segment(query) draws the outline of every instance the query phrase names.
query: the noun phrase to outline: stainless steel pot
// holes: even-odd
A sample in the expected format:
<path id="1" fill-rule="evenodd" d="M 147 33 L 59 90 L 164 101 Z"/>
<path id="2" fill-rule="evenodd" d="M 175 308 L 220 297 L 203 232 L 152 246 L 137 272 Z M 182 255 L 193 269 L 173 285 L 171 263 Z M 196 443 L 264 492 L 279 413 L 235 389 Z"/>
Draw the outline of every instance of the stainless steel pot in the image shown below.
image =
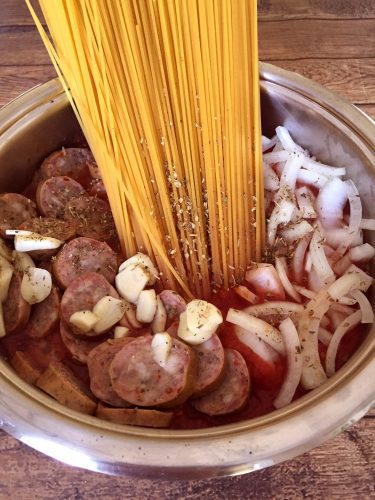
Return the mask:
<path id="1" fill-rule="evenodd" d="M 375 400 L 375 326 L 368 333 L 361 347 L 339 372 L 320 388 L 311 392 L 286 408 L 256 419 L 209 429 L 189 431 L 156 430 L 116 425 L 65 408 L 38 390 L 23 382 L 4 361 L 0 359 L 0 408 L 1 428 L 30 446 L 65 463 L 106 473 L 153 478 L 200 478 L 243 473 L 266 467 L 299 454 L 316 446 L 346 428 L 365 414 Z M 375 124 L 356 108 L 318 85 L 297 75 L 266 64 L 261 64 L 262 117 L 264 134 L 271 135 L 278 124 L 286 125 L 298 143 L 307 148 L 322 161 L 346 167 L 359 189 L 363 202 L 366 216 L 375 217 L 374 192 L 375 180 Z M 0 190 L 15 190 L 23 188 L 30 179 L 34 169 L 48 153 L 71 142 L 80 130 L 58 80 L 53 80 L 31 90 L 0 110 Z"/>

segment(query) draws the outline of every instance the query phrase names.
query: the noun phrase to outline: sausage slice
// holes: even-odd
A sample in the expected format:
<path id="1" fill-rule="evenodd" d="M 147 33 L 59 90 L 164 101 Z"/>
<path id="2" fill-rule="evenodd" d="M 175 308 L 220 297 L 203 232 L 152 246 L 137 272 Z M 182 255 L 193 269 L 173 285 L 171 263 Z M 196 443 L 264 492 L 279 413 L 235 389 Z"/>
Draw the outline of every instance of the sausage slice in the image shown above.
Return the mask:
<path id="1" fill-rule="evenodd" d="M 116 239 L 117 235 L 113 218 L 109 205 L 104 201 L 95 197 L 85 196 L 81 196 L 72 199 L 66 204 L 64 218 L 68 221 L 75 224 L 77 234 L 83 236 L 103 241 L 111 241 Z"/>
<path id="2" fill-rule="evenodd" d="M 59 176 L 68 176 L 81 183 L 89 182 L 91 169 L 95 170 L 97 169 L 97 165 L 93 156 L 90 150 L 86 148 L 63 148 L 62 150 L 56 151 L 47 157 L 43 162 L 40 169 L 41 173 L 44 178 Z"/>
<path id="3" fill-rule="evenodd" d="M 87 364 L 88 353 L 97 346 L 103 342 L 101 341 L 99 342 L 92 338 L 81 338 L 76 335 L 72 333 L 68 325 L 64 321 L 60 321 L 60 331 L 61 339 L 63 343 L 70 355 L 73 360 L 79 363 L 83 364 Z"/>
<path id="4" fill-rule="evenodd" d="M 14 355 L 11 360 L 11 364 L 19 376 L 29 384 L 34 384 L 41 375 L 41 371 L 34 365 L 31 358 L 25 353 L 21 351 L 16 351 Z"/>
<path id="5" fill-rule="evenodd" d="M 176 292 L 172 290 L 164 290 L 158 295 L 162 301 L 167 313 L 167 317 L 169 322 L 173 322 L 174 320 L 179 319 L 180 314 L 186 310 L 186 301 Z"/>
<path id="6" fill-rule="evenodd" d="M 6 333 L 9 334 L 23 329 L 26 325 L 29 319 L 31 308 L 30 304 L 24 300 L 21 294 L 21 286 L 22 278 L 19 273 L 14 273 L 11 280 L 7 298 L 3 304 L 3 313 Z"/>
<path id="7" fill-rule="evenodd" d="M 119 397 L 113 389 L 109 373 L 109 367 L 116 354 L 128 343 L 135 339 L 130 337 L 128 337 L 116 340 L 112 339 L 98 345 L 98 346 L 91 350 L 87 357 L 87 362 L 90 379 L 90 387 L 93 394 L 99 399 L 112 406 L 121 407 L 126 407 L 130 406 L 128 402 Z"/>
<path id="8" fill-rule="evenodd" d="M 173 339 L 173 343 L 166 366 L 162 368 L 154 359 L 151 345 L 152 336 L 146 335 L 137 338 L 123 347 L 115 356 L 110 366 L 109 372 L 114 390 L 120 397 L 136 406 L 146 406 L 171 407 L 186 401 L 191 394 L 194 387 L 194 381 L 196 373 L 196 359 L 194 351 L 185 344 L 177 339 Z"/>
<path id="9" fill-rule="evenodd" d="M 36 383 L 38 387 L 62 404 L 74 410 L 87 414 L 94 414 L 97 405 L 91 397 L 89 392 L 85 385 L 79 381 L 67 367 L 61 363 L 57 362 L 51 362 L 46 370 L 39 378 Z"/>
<path id="10" fill-rule="evenodd" d="M 63 220 L 49 217 L 35 217 L 37 218 L 28 219 L 18 226 L 18 229 L 31 231 L 46 237 L 52 237 L 60 240 L 64 242 L 73 239 L 75 236 L 75 226 Z M 35 250 L 27 253 L 34 259 L 39 260 L 47 260 L 57 253 L 58 249 L 52 249 L 50 250 Z"/>
<path id="11" fill-rule="evenodd" d="M 59 176 L 55 177 L 51 177 L 46 180 L 41 182 L 38 186 L 36 194 L 36 199 L 38 208 L 41 214 L 47 217 L 58 218 L 64 218 L 66 204 L 72 199 L 82 195 L 86 195 L 86 192 L 81 184 L 69 177 L 65 176 Z"/>
<path id="12" fill-rule="evenodd" d="M 109 408 L 99 403 L 95 414 L 98 418 L 120 424 L 127 425 L 132 425 L 157 428 L 168 428 L 173 417 L 173 412 L 163 412 L 155 410 L 134 408 L 136 409 L 122 408 Z"/>
<path id="13" fill-rule="evenodd" d="M 78 335 L 91 337 L 99 335 L 92 330 L 86 333 L 76 327 L 69 322 L 71 315 L 75 312 L 86 310 L 92 310 L 95 304 L 103 297 L 107 295 L 111 296 L 115 298 L 119 298 L 117 292 L 103 276 L 97 273 L 87 273 L 77 278 L 71 282 L 65 291 L 62 298 L 60 311 L 61 317 L 69 326 L 72 333 Z"/>
<path id="14" fill-rule="evenodd" d="M 20 194 L 16 193 L 4 193 L 0 195 L 0 232 L 2 236 L 7 237 L 5 233 L 6 229 L 14 229 L 27 219 L 34 217 L 37 215 L 35 203 L 31 200 Z"/>
<path id="15" fill-rule="evenodd" d="M 225 372 L 225 358 L 224 349 L 220 340 L 216 334 L 212 334 L 211 338 L 200 344 L 193 347 L 197 354 L 198 368 L 194 392 L 194 397 L 202 396 L 210 392 L 218 386 L 223 379 Z"/>
<path id="16" fill-rule="evenodd" d="M 250 377 L 246 363 L 242 356 L 238 351 L 231 349 L 225 349 L 226 365 L 226 369 L 224 378 L 220 386 L 212 392 L 200 398 L 192 400 L 191 403 L 197 410 L 211 416 L 228 414 L 240 410 L 245 404 L 249 395 L 250 385 Z"/>
<path id="17" fill-rule="evenodd" d="M 29 320 L 24 332 L 30 337 L 37 338 L 45 337 L 54 330 L 57 325 L 59 320 L 60 298 L 60 293 L 57 287 L 53 286 L 50 294 L 45 300 L 32 306 Z"/>
<path id="18" fill-rule="evenodd" d="M 117 269 L 117 255 L 105 242 L 101 242 L 90 238 L 80 237 L 72 240 L 64 245 L 56 257 L 53 263 L 53 274 L 61 288 L 66 288 L 72 281 L 80 276 L 89 272 L 95 272 L 104 276 L 110 283 L 114 282 Z"/>

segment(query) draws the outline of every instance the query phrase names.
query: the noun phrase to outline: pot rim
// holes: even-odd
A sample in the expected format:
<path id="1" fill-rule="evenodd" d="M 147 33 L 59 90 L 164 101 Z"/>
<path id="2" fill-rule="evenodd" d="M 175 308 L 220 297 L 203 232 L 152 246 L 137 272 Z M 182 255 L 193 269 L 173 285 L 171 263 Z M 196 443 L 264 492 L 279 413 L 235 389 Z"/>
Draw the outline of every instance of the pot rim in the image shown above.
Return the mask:
<path id="1" fill-rule="evenodd" d="M 190 478 L 208 477 L 242 473 L 261 468 L 295 456 L 317 445 L 345 428 L 363 416 L 375 401 L 375 387 L 371 388 L 366 381 L 375 379 L 375 329 L 374 325 L 362 346 L 337 374 L 322 386 L 304 396 L 285 408 L 251 420 L 212 428 L 186 431 L 149 429 L 118 425 L 80 414 L 61 405 L 20 379 L 4 361 L 0 360 L 0 416 L 5 430 L 27 444 L 64 462 L 103 472 L 143 477 Z M 321 86 L 301 76 L 265 63 L 260 63 L 260 81 L 299 95 L 322 108 L 351 129 L 367 151 L 367 156 L 372 160 L 374 149 L 375 123 L 354 106 Z M 68 101 L 57 78 L 28 90 L 0 110 L 0 147 L 2 135 L 22 120 L 26 120 L 41 107 L 69 106 Z M 52 418 L 58 420 L 63 437 L 55 432 L 50 424 L 42 426 Z M 327 417 L 317 429 L 315 419 L 320 411 L 326 412 Z M 167 465 L 160 465 L 160 450 L 161 440 Z M 293 443 L 288 443 L 284 436 L 293 429 Z M 121 452 L 121 446 L 114 446 L 120 439 L 126 450 L 126 459 Z M 348 388 L 348 378 L 358 391 L 354 394 Z M 35 417 L 29 420 L 30 411 Z M 113 446 L 109 453 L 107 446 Z"/>

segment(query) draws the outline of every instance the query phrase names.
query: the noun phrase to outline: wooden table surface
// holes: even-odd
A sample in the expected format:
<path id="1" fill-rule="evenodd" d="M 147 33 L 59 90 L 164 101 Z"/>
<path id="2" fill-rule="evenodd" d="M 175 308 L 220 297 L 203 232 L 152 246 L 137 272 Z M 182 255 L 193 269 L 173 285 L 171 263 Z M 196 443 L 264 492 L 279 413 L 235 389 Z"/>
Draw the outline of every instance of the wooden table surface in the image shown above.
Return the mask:
<path id="1" fill-rule="evenodd" d="M 239 477 L 187 482 L 161 482 L 111 477 L 65 466 L 36 452 L 0 431 L 0 499 L 118 499 L 186 499 L 254 499 L 325 498 L 366 499 L 375 498 L 375 412 L 373 411 L 350 429 L 316 449 L 297 458 L 262 471 Z M 260 58 L 313 79 L 344 97 L 375 119 L 375 0 L 259 0 L 259 15 Z M 30 87 L 56 76 L 22 0 L 0 0 L 0 107 Z"/>

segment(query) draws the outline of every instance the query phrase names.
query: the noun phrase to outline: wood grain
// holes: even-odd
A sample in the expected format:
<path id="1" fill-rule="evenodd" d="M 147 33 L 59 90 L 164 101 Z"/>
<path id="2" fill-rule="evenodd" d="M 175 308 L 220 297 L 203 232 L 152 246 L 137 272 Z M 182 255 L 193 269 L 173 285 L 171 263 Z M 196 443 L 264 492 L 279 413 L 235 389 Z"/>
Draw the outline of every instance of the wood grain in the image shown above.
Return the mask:
<path id="1" fill-rule="evenodd" d="M 364 19 L 375 18 L 375 2 L 372 0 L 356 0 L 352 1 L 344 0 L 286 0 L 282 1 L 278 0 L 258 0 L 258 16 L 261 21 L 295 19 L 356 19 Z"/>
<path id="2" fill-rule="evenodd" d="M 72 468 L 54 461 L 23 445 L 4 433 L 0 434 L 0 475 L 0 499 L 11 499 L 16 490 L 18 499 L 41 498 L 46 499 L 135 499 L 187 499 L 191 500 L 205 498 L 212 500 L 227 499 L 288 499 L 317 498 L 371 499 L 375 493 L 374 484 L 375 448 L 370 445 L 375 431 L 375 419 L 366 419 L 324 445 L 297 458 L 264 470 L 238 477 L 184 482 L 140 480 L 112 477 Z"/>

